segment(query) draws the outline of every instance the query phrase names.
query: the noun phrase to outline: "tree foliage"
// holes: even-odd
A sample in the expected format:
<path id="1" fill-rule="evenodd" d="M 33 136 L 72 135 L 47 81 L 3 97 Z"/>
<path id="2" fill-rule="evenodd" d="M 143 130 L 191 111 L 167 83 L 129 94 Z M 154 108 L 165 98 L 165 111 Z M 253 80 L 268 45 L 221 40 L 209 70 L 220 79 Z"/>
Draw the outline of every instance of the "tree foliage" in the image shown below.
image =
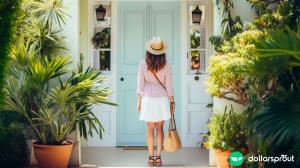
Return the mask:
<path id="1" fill-rule="evenodd" d="M 0 106 L 2 105 L 3 101 L 3 91 L 2 93 L 3 80 L 5 76 L 5 70 L 9 55 L 10 49 L 12 42 L 13 35 L 15 32 L 16 26 L 16 22 L 19 12 L 18 14 L 20 4 L 19 0 L 3 0 L 1 1 L 0 2 L 0 50 L 0 87 L 1 85 L 0 92 Z"/>

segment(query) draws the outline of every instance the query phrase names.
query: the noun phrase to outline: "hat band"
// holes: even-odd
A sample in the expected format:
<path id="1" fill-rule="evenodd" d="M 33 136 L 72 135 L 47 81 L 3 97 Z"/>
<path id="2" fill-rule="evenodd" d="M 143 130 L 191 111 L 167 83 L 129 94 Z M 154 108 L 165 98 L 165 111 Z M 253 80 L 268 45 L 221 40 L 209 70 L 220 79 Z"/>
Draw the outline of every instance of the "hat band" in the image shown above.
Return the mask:
<path id="1" fill-rule="evenodd" d="M 163 49 L 163 43 L 160 49 L 157 49 L 153 48 L 151 44 L 150 43 L 150 47 L 154 50 L 158 51 Z"/>

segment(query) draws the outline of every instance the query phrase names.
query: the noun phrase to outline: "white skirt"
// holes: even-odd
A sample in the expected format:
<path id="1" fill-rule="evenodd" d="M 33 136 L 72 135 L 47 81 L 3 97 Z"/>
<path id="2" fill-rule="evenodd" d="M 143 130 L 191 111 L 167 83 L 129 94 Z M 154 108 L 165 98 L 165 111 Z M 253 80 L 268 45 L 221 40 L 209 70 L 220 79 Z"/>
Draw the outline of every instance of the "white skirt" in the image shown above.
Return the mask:
<path id="1" fill-rule="evenodd" d="M 171 116 L 170 115 L 170 108 L 169 99 L 166 97 L 155 97 L 143 96 L 141 102 L 141 109 L 140 120 L 143 120 L 147 122 L 157 122 L 165 120 L 169 120 Z"/>

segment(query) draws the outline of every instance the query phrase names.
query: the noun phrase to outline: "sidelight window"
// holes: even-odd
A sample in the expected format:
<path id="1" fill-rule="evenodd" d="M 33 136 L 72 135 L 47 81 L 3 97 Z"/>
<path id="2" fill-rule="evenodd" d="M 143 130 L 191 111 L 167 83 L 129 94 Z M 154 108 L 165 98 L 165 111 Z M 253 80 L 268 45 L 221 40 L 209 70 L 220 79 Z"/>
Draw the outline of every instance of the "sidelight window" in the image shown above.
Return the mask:
<path id="1" fill-rule="evenodd" d="M 92 23 L 93 31 L 92 39 L 91 39 L 93 46 L 93 53 L 92 51 L 94 62 L 94 67 L 98 69 L 103 72 L 109 72 L 111 69 L 111 2 L 106 1 L 106 2 L 94 4 L 93 7 L 93 15 L 92 19 L 93 19 Z M 105 15 L 103 20 L 97 19 L 97 17 L 96 12 L 100 5 L 105 9 Z"/>
<path id="2" fill-rule="evenodd" d="M 203 5 L 193 3 L 188 5 L 188 9 L 189 13 L 188 16 L 188 54 L 187 52 L 188 58 L 188 65 L 189 69 L 188 69 L 190 73 L 197 73 L 204 72 L 205 70 L 205 60 L 207 48 L 206 46 L 207 46 L 206 42 L 207 34 L 206 35 L 207 30 L 206 25 L 205 6 Z M 201 20 L 200 24 L 198 23 L 193 23 L 192 16 L 192 11 L 196 9 L 197 7 L 201 10 L 202 14 L 201 16 Z"/>

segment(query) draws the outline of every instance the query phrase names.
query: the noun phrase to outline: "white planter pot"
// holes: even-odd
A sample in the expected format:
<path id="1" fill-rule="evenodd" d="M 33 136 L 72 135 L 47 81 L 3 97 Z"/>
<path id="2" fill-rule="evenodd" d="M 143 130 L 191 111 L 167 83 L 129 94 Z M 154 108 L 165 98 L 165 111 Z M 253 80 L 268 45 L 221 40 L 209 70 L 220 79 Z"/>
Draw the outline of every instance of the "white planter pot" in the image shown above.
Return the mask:
<path id="1" fill-rule="evenodd" d="M 213 149 L 209 149 L 209 166 L 215 166 L 213 167 L 217 166 L 215 156 L 214 150 Z"/>
<path id="2" fill-rule="evenodd" d="M 34 140 L 26 140 L 28 148 L 28 156 L 30 165 L 35 166 L 36 165 L 36 161 L 34 155 L 33 149 L 33 145 L 32 144 Z"/>
<path id="3" fill-rule="evenodd" d="M 246 110 L 247 106 L 245 105 L 239 104 L 235 102 L 222 98 L 214 97 L 213 100 L 213 113 L 222 113 L 226 110 L 225 109 L 227 105 L 227 110 L 230 110 L 232 106 L 234 112 L 242 112 Z"/>

